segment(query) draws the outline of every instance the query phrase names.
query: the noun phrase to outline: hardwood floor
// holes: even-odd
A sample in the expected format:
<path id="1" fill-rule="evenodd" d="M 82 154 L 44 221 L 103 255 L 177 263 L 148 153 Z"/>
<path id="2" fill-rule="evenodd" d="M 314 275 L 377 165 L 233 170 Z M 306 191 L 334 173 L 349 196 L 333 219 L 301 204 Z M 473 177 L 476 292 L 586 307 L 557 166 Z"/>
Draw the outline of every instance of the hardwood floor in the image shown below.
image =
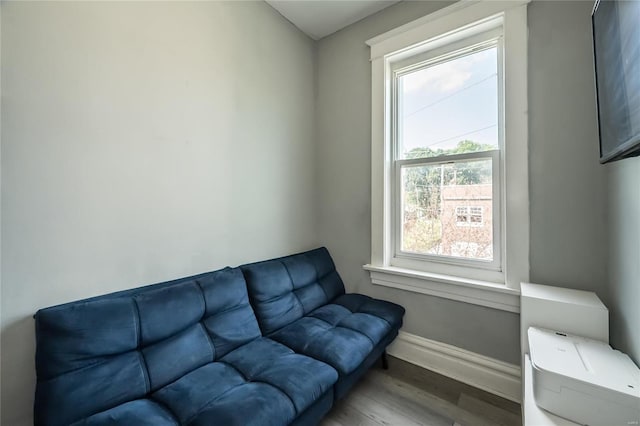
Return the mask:
<path id="1" fill-rule="evenodd" d="M 371 369 L 343 400 L 338 402 L 323 421 L 320 426 L 413 426 L 417 425 L 430 426 L 521 426 L 520 405 L 441 375 L 389 356 L 389 370 L 383 370 L 379 365 Z"/>

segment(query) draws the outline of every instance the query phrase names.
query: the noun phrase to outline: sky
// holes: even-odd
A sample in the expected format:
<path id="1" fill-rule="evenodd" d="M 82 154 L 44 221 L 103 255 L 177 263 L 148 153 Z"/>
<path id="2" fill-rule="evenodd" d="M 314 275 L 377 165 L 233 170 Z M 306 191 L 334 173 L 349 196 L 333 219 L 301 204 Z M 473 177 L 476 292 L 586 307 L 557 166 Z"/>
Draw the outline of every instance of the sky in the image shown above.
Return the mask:
<path id="1" fill-rule="evenodd" d="M 428 147 L 445 149 L 455 147 L 460 140 L 469 139 L 480 143 L 498 145 L 497 51 L 495 47 L 408 74 L 399 78 L 400 88 L 399 104 L 401 115 L 399 122 L 401 131 L 400 152 L 405 153 L 416 147 Z"/>

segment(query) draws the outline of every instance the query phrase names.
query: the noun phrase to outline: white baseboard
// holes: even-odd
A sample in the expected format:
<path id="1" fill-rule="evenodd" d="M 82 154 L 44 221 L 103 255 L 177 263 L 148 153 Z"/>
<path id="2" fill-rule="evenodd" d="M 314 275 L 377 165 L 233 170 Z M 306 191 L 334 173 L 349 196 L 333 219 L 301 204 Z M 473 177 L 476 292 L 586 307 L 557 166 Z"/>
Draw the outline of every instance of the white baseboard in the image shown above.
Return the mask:
<path id="1" fill-rule="evenodd" d="M 475 387 L 519 403 L 521 402 L 521 367 L 501 361 L 454 346 L 432 340 L 401 331 L 396 339 L 387 349 L 388 354 L 403 360 Z"/>

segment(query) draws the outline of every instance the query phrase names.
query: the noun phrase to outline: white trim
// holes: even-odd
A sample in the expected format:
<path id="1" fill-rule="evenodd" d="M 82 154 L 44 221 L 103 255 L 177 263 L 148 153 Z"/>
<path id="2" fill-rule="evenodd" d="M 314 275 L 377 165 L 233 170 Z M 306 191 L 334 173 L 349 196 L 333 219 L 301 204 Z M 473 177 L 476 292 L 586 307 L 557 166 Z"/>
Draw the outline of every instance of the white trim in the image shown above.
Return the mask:
<path id="1" fill-rule="evenodd" d="M 426 42 L 445 34 L 453 28 L 458 29 L 476 21 L 499 14 L 513 8 L 525 5 L 532 0 L 489 1 L 485 0 L 460 0 L 452 5 L 444 8 L 379 35 L 365 41 L 371 48 L 371 60 L 381 57 L 390 53 L 414 47 L 418 44 Z"/>
<path id="2" fill-rule="evenodd" d="M 391 255 L 391 222 L 390 215 L 391 189 L 391 144 L 386 143 L 386 136 L 390 130 L 390 104 L 384 100 L 389 99 L 391 92 L 391 75 L 389 63 L 378 57 L 372 63 L 372 143 L 371 158 L 372 164 L 371 171 L 372 205 L 371 234 L 372 238 L 371 257 L 371 262 L 380 265 L 388 265 Z"/>
<path id="3" fill-rule="evenodd" d="M 401 331 L 398 336 L 387 350 L 388 354 L 403 360 L 507 399 L 520 403 L 522 398 L 521 375 L 521 370 L 518 366 L 460 348 Z"/>
<path id="4" fill-rule="evenodd" d="M 421 272 L 408 269 L 393 267 L 382 267 L 371 265 L 364 265 L 364 269 L 370 272 L 371 278 L 373 284 L 421 294 L 425 294 L 443 298 L 515 313 L 520 313 L 520 292 L 504 285 L 483 281 L 432 273 Z"/>
<path id="5" fill-rule="evenodd" d="M 437 43 L 424 45 L 424 53 L 421 46 L 420 52 L 416 52 L 412 50 L 398 57 L 394 55 L 393 60 L 392 71 L 403 70 L 403 73 L 415 69 L 421 68 L 430 63 L 432 64 L 447 60 L 451 53 L 459 50 L 474 51 L 483 50 L 482 48 L 496 45 L 503 32 L 502 17 L 497 17 L 488 22 L 491 26 L 485 31 L 480 33 L 480 29 L 488 25 L 475 25 L 467 31 L 464 35 L 472 34 L 464 38 L 458 33 L 442 39 Z M 400 59 L 406 57 L 406 59 Z"/>
<path id="6" fill-rule="evenodd" d="M 506 159 L 503 180 L 505 200 L 502 206 L 504 234 L 505 238 L 503 248 L 503 263 L 506 285 L 519 288 L 520 282 L 529 282 L 529 239 L 530 233 L 528 159 L 528 101 L 527 74 L 528 58 L 527 5 L 521 7 L 509 9 L 505 14 L 504 61 L 504 89 L 505 139 L 504 154 Z"/>

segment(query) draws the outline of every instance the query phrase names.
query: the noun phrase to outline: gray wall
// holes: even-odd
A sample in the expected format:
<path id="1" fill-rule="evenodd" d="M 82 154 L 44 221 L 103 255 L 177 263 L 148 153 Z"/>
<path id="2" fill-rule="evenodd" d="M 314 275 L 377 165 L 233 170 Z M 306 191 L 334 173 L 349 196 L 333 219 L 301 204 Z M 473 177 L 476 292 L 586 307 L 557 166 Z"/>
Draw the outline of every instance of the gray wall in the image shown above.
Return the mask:
<path id="1" fill-rule="evenodd" d="M 265 3 L 109 2 L 3 2 L 2 7 L 2 367 L 2 425 L 30 424 L 34 386 L 34 324 L 31 316 L 41 307 L 113 291 L 315 247 L 314 185 L 314 44 Z"/>
<path id="2" fill-rule="evenodd" d="M 536 1 L 529 6 L 529 75 L 530 135 L 529 142 L 531 239 L 530 244 L 531 282 L 594 291 L 607 303 L 607 285 L 606 172 L 599 162 L 598 138 L 590 15 L 593 1 Z"/>
<path id="3" fill-rule="evenodd" d="M 531 239 L 530 246 L 531 280 L 538 283 L 593 290 L 605 298 L 606 263 L 604 170 L 598 165 L 589 13 L 593 4 L 589 2 L 535 2 L 529 5 L 529 60 Z M 364 40 L 437 10 L 447 4 L 431 2 L 399 3 L 318 42 L 317 150 L 318 154 L 318 226 L 320 239 L 334 255 L 339 269 L 351 289 L 396 301 L 407 307 L 405 331 L 421 336 L 451 344 L 515 364 L 519 363 L 519 315 L 463 303 L 372 285 L 362 265 L 370 261 L 370 127 L 370 75 L 369 50 Z"/>
<path id="4" fill-rule="evenodd" d="M 350 290 L 388 299 L 404 305 L 407 309 L 404 330 L 410 333 L 451 344 L 514 363 L 519 363 L 519 317 L 515 314 L 483 307 L 372 285 L 368 273 L 362 270 L 362 265 L 370 262 L 371 190 L 370 180 L 371 166 L 371 66 L 369 60 L 369 50 L 365 40 L 446 6 L 447 2 L 406 2 L 389 8 L 318 42 L 317 156 L 318 160 L 318 235 L 334 256 L 338 269 Z"/>
<path id="5" fill-rule="evenodd" d="M 608 170 L 609 214 L 609 245 L 609 297 L 610 319 L 610 339 L 612 346 L 630 355 L 639 366 L 640 364 L 640 157 L 609 164 L 605 166 Z"/>

